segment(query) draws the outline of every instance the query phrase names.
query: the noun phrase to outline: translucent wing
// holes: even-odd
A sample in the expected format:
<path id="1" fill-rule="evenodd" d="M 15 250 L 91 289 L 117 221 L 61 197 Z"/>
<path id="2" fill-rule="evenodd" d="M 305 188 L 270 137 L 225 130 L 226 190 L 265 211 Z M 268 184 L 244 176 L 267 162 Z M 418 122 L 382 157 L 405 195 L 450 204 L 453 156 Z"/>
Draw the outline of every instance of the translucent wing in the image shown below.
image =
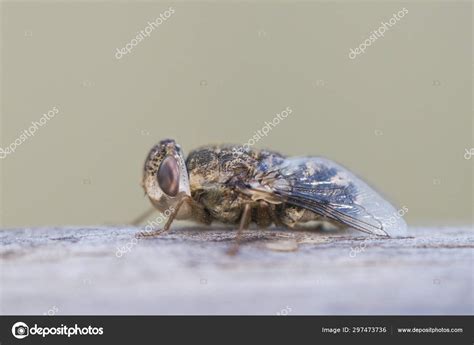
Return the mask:
<path id="1" fill-rule="evenodd" d="M 262 174 L 261 184 L 267 192 L 271 192 L 277 195 L 286 203 L 301 207 L 345 224 L 356 229 L 367 233 L 385 236 L 401 236 L 407 233 L 407 227 L 405 222 L 394 207 L 363 181 L 345 168 L 325 158 L 313 157 L 298 157 L 286 159 L 276 170 Z"/>

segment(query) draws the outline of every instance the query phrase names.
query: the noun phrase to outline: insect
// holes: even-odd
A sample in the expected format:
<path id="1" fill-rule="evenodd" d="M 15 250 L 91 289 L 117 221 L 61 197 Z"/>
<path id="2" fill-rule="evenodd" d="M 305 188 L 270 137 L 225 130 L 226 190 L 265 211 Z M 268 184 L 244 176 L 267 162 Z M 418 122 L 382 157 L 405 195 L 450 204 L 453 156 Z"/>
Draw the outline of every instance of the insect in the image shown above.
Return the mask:
<path id="1" fill-rule="evenodd" d="M 254 222 L 260 229 L 273 225 L 295 228 L 313 224 L 320 226 L 329 223 L 337 227 L 351 227 L 366 233 L 378 236 L 400 236 L 407 232 L 406 222 L 400 217 L 396 217 L 397 212 L 393 206 L 359 178 L 342 166 L 325 158 L 317 157 L 288 157 L 273 151 L 241 147 L 236 145 L 214 145 L 202 147 L 190 152 L 186 159 L 180 146 L 172 138 L 160 142 L 150 150 L 144 165 L 142 186 L 154 207 L 160 211 L 173 210 L 162 230 L 139 233 L 138 237 L 152 237 L 168 230 L 174 219 L 191 219 L 204 224 L 210 224 L 214 221 L 233 224 L 239 224 L 236 245 L 242 231 Z"/>

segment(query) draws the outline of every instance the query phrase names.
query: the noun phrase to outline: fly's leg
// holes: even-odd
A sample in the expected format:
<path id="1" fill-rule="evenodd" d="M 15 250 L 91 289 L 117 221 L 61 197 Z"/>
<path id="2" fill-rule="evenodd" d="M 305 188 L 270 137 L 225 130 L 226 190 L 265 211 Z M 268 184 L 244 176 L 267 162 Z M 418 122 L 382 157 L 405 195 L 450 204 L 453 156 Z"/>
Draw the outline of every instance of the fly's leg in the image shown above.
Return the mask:
<path id="1" fill-rule="evenodd" d="M 190 197 L 186 196 L 180 199 L 174 208 L 173 212 L 171 213 L 166 222 L 163 229 L 162 230 L 148 231 L 139 232 L 136 236 L 136 238 L 145 238 L 156 237 L 169 230 L 170 227 L 172 223 L 179 211 L 179 210 L 184 203 L 184 202 L 188 200 L 189 198 Z"/>
<path id="2" fill-rule="evenodd" d="M 228 250 L 227 254 L 233 256 L 237 254 L 239 249 L 240 244 L 243 231 L 243 230 L 248 229 L 250 223 L 251 217 L 251 208 L 250 204 L 245 204 L 244 209 L 244 210 L 241 217 L 240 222 L 239 228 L 236 235 L 235 241 L 231 248 Z"/>

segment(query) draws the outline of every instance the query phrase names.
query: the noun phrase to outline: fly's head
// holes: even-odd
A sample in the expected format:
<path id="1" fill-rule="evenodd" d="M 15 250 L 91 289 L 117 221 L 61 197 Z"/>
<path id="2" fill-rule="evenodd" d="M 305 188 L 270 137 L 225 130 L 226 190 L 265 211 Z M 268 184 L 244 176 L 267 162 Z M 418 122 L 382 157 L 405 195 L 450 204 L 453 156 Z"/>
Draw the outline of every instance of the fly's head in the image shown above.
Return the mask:
<path id="1" fill-rule="evenodd" d="M 167 139 L 161 141 L 151 149 L 146 159 L 144 166 L 142 185 L 146 194 L 152 203 L 159 211 L 163 212 L 176 204 L 184 197 L 191 195 L 190 191 L 188 174 L 183 153 L 180 146 L 172 139 Z"/>

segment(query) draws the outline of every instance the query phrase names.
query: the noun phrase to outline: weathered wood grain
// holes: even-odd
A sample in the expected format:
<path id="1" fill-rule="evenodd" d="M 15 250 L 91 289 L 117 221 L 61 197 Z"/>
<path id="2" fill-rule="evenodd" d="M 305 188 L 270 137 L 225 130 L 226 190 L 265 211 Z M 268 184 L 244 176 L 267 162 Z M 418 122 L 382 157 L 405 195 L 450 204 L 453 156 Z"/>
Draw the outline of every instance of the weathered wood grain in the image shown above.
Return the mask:
<path id="1" fill-rule="evenodd" d="M 281 230 L 247 231 L 238 256 L 232 257 L 225 255 L 236 233 L 226 228 L 201 229 L 190 227 L 174 227 L 172 231 L 156 239 L 143 239 L 131 245 L 138 228 L 122 227 L 69 227 L 65 228 L 9 229 L 0 231 L 1 285 L 1 314 L 110 314 L 384 314 L 473 314 L 473 260 L 474 234 L 471 227 L 455 228 L 412 228 L 410 238 L 392 239 L 371 239 L 358 232 L 352 231 L 325 233 Z M 126 248 L 127 244 L 131 249 L 120 257 L 116 255 L 118 246 Z"/>

